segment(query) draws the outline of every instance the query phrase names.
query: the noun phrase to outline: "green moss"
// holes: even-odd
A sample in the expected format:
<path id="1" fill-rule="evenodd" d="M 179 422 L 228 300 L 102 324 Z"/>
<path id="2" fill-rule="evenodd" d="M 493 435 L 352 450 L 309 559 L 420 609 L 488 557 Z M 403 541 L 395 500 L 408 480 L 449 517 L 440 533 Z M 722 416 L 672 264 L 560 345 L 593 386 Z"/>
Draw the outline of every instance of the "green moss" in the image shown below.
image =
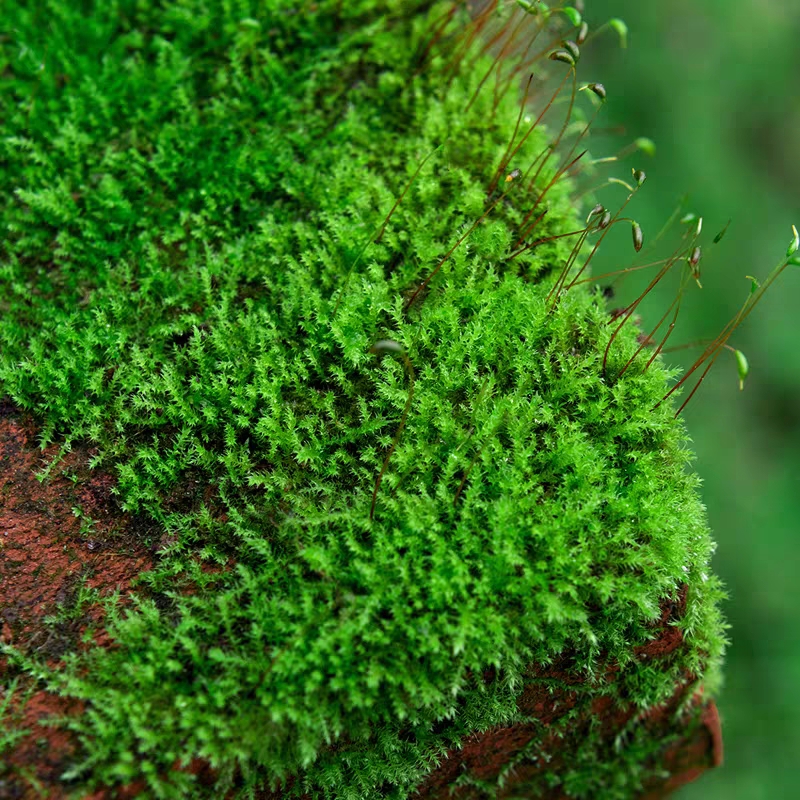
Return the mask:
<path id="1" fill-rule="evenodd" d="M 425 70 L 418 65 L 433 24 L 449 4 L 290 2 L 114 2 L 79 10 L 74 3 L 41 0 L 2 18 L 2 116 L 0 220 L 6 232 L 0 262 L 0 390 L 42 420 L 45 441 L 91 440 L 100 450 L 95 464 L 115 469 L 122 508 L 150 515 L 178 538 L 143 584 L 175 597 L 171 610 L 144 599 L 133 614 L 110 610 L 115 649 L 93 649 L 56 673 L 14 656 L 61 693 L 89 700 L 87 714 L 72 722 L 86 748 L 71 775 L 94 785 L 146 776 L 154 797 L 183 797 L 192 779 L 169 770 L 176 760 L 202 756 L 221 772 L 220 792 L 239 767 L 247 787 L 302 771 L 308 790 L 321 797 L 405 797 L 453 742 L 471 731 L 519 718 L 514 702 L 526 667 L 568 650 L 590 671 L 601 657 L 619 660 L 626 699 L 644 708 L 664 700 L 687 668 L 716 688 L 722 645 L 718 583 L 706 574 L 712 549 L 683 428 L 662 398 L 669 371 L 660 363 L 604 380 L 601 360 L 612 331 L 601 295 L 575 287 L 551 310 L 546 298 L 573 244 L 565 238 L 508 260 L 509 246 L 530 202 L 520 184 L 454 252 L 407 312 L 407 300 L 486 207 L 486 190 L 513 134 L 521 98 L 511 90 L 494 109 L 490 89 L 464 110 L 490 60 L 453 74 L 437 49 Z M 663 670 L 649 670 L 632 659 L 632 647 L 647 640 L 661 602 L 689 585 L 684 647 Z M 580 228 L 566 181 L 550 190 L 542 237 Z M 640 780 L 636 748 L 610 766 L 607 797 L 628 797 Z M 189 474 L 216 492 L 177 511 L 165 499 Z M 577 796 L 597 796 L 592 737 L 572 779 Z M 622 366 L 636 349 L 636 331 L 626 326 L 611 350 L 611 367 Z M 550 140 L 538 128 L 510 165 L 525 168 Z M 503 678 L 487 690 L 469 678 L 492 664 Z M 380 339 L 395 340 L 409 359 L 370 351 Z M 196 556 L 231 567 L 211 579 L 197 567 Z M 185 577 L 201 585 L 192 598 L 171 589 Z M 378 244 L 370 241 L 408 185 Z M 319 749 L 345 735 L 337 756 Z M 398 737 L 402 726 L 413 725 L 412 742 Z M 373 490 L 386 464 L 371 520 Z"/>
<path id="2" fill-rule="evenodd" d="M 28 730 L 22 726 L 19 714 L 15 713 L 13 705 L 18 690 L 19 680 L 14 678 L 8 685 L 0 687 L 0 756 L 4 756 L 13 749 L 15 745 L 29 734 Z M 0 762 L 0 779 L 4 776 L 7 768 Z"/>

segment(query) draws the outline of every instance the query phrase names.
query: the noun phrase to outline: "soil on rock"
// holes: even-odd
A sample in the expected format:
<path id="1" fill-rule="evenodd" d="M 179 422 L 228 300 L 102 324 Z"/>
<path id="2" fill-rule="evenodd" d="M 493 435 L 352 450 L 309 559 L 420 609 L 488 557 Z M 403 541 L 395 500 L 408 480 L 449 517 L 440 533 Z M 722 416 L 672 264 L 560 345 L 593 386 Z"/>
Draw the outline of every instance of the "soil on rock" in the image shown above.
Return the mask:
<path id="1" fill-rule="evenodd" d="M 81 586 L 96 591 L 100 597 L 119 591 L 124 604 L 138 575 L 154 566 L 154 553 L 140 535 L 138 521 L 121 511 L 112 492 L 115 481 L 111 475 L 88 469 L 93 450 L 77 447 L 65 455 L 46 480 L 36 476 L 59 454 L 55 444 L 41 451 L 36 442 L 37 431 L 31 419 L 4 401 L 0 401 L 0 640 L 55 667 L 64 655 L 86 646 L 83 638 L 89 631 L 94 641 L 103 644 L 108 640 L 102 628 L 103 608 L 98 602 L 80 603 Z M 4 656 L 0 655 L 0 686 L 8 686 L 15 677 L 20 677 L 11 714 L 20 728 L 30 731 L 0 760 L 0 798 L 42 797 L 34 788 L 37 783 L 51 800 L 67 796 L 60 776 L 70 764 L 78 747 L 67 732 L 41 723 L 49 717 L 82 712 L 82 706 L 28 684 Z"/>

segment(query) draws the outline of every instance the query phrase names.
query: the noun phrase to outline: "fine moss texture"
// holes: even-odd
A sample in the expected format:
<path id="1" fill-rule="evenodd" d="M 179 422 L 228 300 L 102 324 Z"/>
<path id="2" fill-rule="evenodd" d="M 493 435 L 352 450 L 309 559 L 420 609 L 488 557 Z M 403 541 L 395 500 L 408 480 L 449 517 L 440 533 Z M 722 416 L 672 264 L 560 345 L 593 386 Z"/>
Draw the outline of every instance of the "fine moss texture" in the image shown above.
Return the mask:
<path id="1" fill-rule="evenodd" d="M 145 776 L 152 797 L 202 796 L 191 775 L 173 767 L 199 756 L 219 772 L 214 798 L 235 782 L 239 794 L 298 775 L 285 797 L 406 798 L 448 749 L 469 732 L 520 719 L 514 702 L 527 669 L 569 651 L 585 676 L 587 698 L 607 693 L 644 709 L 666 700 L 686 673 L 715 693 L 723 645 L 719 585 L 709 571 L 711 543 L 684 429 L 671 400 L 656 407 L 673 376 L 658 358 L 645 370 L 646 356 L 615 378 L 638 347 L 634 325 L 624 325 L 602 364 L 613 329 L 601 292 L 582 284 L 547 300 L 576 240 L 565 236 L 509 258 L 527 210 L 555 175 L 560 159 L 549 160 L 532 187 L 510 173 L 528 169 L 557 132 L 569 94 L 569 79 L 550 128 L 539 125 L 504 166 L 521 109 L 521 81 L 480 83 L 495 54 L 468 38 L 470 13 L 443 3 L 252 0 L 121 0 L 99 3 L 40 0 L 0 8 L 0 224 L 0 392 L 42 422 L 44 443 L 92 442 L 97 465 L 114 472 L 123 509 L 151 519 L 169 536 L 132 612 L 109 602 L 107 626 L 115 645 L 69 655 L 58 670 L 6 646 L 17 672 L 87 704 L 85 715 L 67 721 L 84 747 L 67 778 L 78 786 L 117 785 Z M 610 755 L 589 735 L 563 784 L 573 797 L 633 797 L 643 778 L 641 765 L 655 746 L 634 729 Z M 687 586 L 682 648 L 656 668 L 633 658 L 633 647 L 647 642 L 663 601 Z M 587 210 L 574 205 L 564 178 L 547 190 L 547 214 L 535 231 L 542 238 L 581 229 Z M 620 664 L 620 679 L 611 689 L 590 677 L 607 660 Z M 492 665 L 501 677 L 488 687 L 472 677 Z M 484 220 L 442 261 L 494 201 Z M 557 82 L 569 66 L 550 62 Z"/>

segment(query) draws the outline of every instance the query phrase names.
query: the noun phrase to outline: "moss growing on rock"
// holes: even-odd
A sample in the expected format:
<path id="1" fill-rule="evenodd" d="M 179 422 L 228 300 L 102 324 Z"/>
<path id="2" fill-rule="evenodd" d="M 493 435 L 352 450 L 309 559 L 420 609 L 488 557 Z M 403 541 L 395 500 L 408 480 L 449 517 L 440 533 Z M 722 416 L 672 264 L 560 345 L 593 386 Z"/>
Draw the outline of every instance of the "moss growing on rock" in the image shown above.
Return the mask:
<path id="1" fill-rule="evenodd" d="M 540 124 L 504 165 L 518 134 L 521 93 L 479 86 L 495 56 L 469 35 L 467 12 L 445 3 L 369 2 L 115 2 L 83 10 L 54 0 L 16 9 L 3 48 L 0 220 L 5 233 L 0 262 L 0 392 L 42 421 L 44 442 L 93 443 L 96 465 L 115 471 L 121 508 L 153 518 L 168 536 L 159 564 L 144 576 L 135 614 L 109 608 L 106 626 L 115 644 L 72 655 L 58 668 L 42 666 L 29 654 L 6 647 L 13 669 L 86 704 L 86 713 L 67 722 L 83 744 L 67 778 L 94 787 L 144 779 L 153 797 L 201 796 L 192 774 L 174 767 L 200 757 L 216 771 L 211 795 L 282 782 L 285 797 L 406 797 L 467 734 L 528 719 L 517 703 L 525 682 L 577 691 L 576 709 L 540 732 L 528 750 L 562 733 L 599 697 L 645 712 L 669 700 L 683 682 L 716 690 L 723 641 L 718 584 L 709 572 L 710 542 L 683 426 L 663 398 L 669 373 L 659 360 L 612 378 L 638 348 L 635 328 L 622 327 L 602 368 L 612 329 L 602 295 L 579 285 L 548 300 L 575 241 L 560 237 L 510 259 L 526 213 L 557 172 L 548 162 L 532 187 L 512 171 L 526 171 L 553 139 Z M 573 797 L 632 797 L 659 767 L 655 739 L 633 719 L 610 751 L 601 731 L 588 726 L 571 767 L 538 774 L 538 787 L 558 783 Z M 566 179 L 552 184 L 536 237 L 554 237 L 583 227 Z M 679 646 L 652 662 L 639 656 L 670 599 L 681 604 Z M 535 672 L 566 657 L 581 686 Z"/>

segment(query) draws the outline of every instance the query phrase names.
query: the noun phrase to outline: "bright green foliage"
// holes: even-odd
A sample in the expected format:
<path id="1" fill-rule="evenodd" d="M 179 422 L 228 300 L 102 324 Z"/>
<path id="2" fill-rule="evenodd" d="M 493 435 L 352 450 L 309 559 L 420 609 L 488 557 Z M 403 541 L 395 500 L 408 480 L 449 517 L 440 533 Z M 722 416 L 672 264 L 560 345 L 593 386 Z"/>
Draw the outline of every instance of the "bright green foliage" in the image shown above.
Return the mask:
<path id="1" fill-rule="evenodd" d="M 19 679 L 14 679 L 6 686 L 0 686 L 0 757 L 4 757 L 8 751 L 12 749 L 16 743 L 28 735 L 28 731 L 20 725 L 13 708 L 13 704 L 18 687 Z M 0 780 L 6 771 L 0 760 Z"/>
<path id="2" fill-rule="evenodd" d="M 608 657 L 624 666 L 617 690 L 642 708 L 663 701 L 686 668 L 715 685 L 722 646 L 718 583 L 707 575 L 711 546 L 681 424 L 663 398 L 667 372 L 659 362 L 606 382 L 600 364 L 612 330 L 602 298 L 577 286 L 550 311 L 545 299 L 573 245 L 564 238 L 506 260 L 529 201 L 520 181 L 500 187 L 509 194 L 452 255 L 408 312 L 405 301 L 486 207 L 486 189 L 513 133 L 520 97 L 511 90 L 494 110 L 490 87 L 463 113 L 489 61 L 461 74 L 435 52 L 424 70 L 418 60 L 447 3 L 415 9 L 407 2 L 116 1 L 85 9 L 65 0 L 40 1 L 0 10 L 1 53 L 0 223 L 0 390 L 42 420 L 47 441 L 91 440 L 101 450 L 96 463 L 115 470 L 123 508 L 149 514 L 178 537 L 144 584 L 174 597 L 171 607 L 141 599 L 135 614 L 110 611 L 117 648 L 93 650 L 56 675 L 16 654 L 17 663 L 90 705 L 76 726 L 87 749 L 71 775 L 92 783 L 127 781 L 145 772 L 154 797 L 186 797 L 190 776 L 168 772 L 173 762 L 203 756 L 229 781 L 238 766 L 248 787 L 304 770 L 305 790 L 330 798 L 403 797 L 465 732 L 517 719 L 514 702 L 526 666 L 570 649 L 586 671 Z M 633 731 L 618 763 L 598 767 L 595 738 L 587 739 L 569 777 L 577 797 L 628 797 L 639 784 L 642 755 L 650 744 Z M 660 602 L 689 584 L 685 647 L 659 670 L 632 661 L 632 647 L 646 641 Z M 375 481 L 400 423 L 410 387 L 402 357 L 369 351 L 382 338 L 399 342 L 414 368 L 414 397 L 369 518 Z M 550 189 L 542 237 L 580 228 L 563 180 Z M 615 340 L 610 365 L 623 365 L 638 346 L 628 326 Z M 181 508 L 164 503 L 171 490 L 191 477 L 202 489 Z M 548 141 L 539 129 L 510 164 L 525 169 Z M 376 243 L 368 244 L 419 164 L 431 155 Z M 468 676 L 493 664 L 504 679 L 485 690 Z M 197 568 L 196 555 L 228 567 L 212 577 Z M 200 588 L 191 598 L 171 589 L 188 575 Z M 346 733 L 337 757 L 316 753 Z"/>

